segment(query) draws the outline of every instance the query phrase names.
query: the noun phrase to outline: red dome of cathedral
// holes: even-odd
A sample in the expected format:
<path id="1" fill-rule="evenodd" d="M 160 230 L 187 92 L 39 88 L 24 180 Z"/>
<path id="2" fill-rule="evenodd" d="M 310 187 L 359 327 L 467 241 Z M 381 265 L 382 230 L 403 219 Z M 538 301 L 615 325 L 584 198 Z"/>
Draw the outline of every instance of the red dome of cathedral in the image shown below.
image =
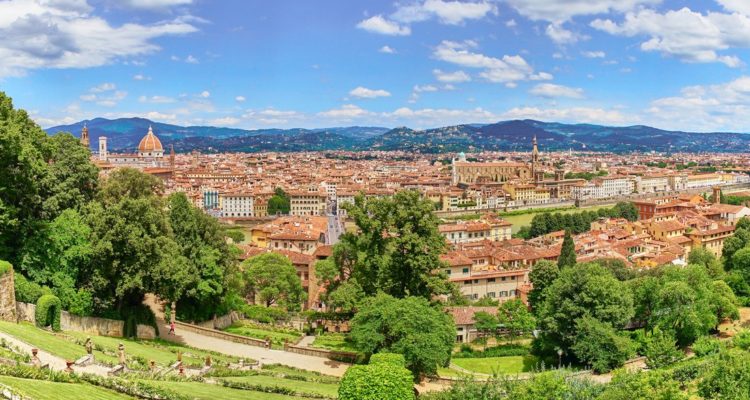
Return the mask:
<path id="1" fill-rule="evenodd" d="M 147 135 L 143 137 L 139 144 L 138 149 L 139 153 L 146 153 L 163 152 L 163 148 L 162 144 L 158 138 L 154 134 L 150 125 Z"/>

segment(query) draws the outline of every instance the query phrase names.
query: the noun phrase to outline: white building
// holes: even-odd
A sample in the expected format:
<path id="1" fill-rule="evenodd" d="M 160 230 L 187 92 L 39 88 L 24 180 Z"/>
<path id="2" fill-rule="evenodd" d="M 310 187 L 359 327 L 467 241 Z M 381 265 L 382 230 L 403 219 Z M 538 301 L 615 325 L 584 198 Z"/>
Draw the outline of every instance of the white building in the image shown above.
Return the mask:
<path id="1" fill-rule="evenodd" d="M 238 192 L 222 194 L 220 203 L 223 217 L 250 217 L 254 216 L 254 197 L 252 193 Z"/>
<path id="2" fill-rule="evenodd" d="M 580 186 L 571 187 L 571 197 L 575 200 L 602 199 L 631 195 L 635 189 L 635 180 L 629 177 L 615 176 L 610 177 L 605 177 L 597 178 L 592 181 Z"/>

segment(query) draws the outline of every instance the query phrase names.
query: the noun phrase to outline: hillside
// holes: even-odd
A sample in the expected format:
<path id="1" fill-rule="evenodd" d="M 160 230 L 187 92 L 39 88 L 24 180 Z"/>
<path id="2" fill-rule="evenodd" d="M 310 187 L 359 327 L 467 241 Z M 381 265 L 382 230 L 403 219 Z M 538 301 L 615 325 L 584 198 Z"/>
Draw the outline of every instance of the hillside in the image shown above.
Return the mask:
<path id="1" fill-rule="evenodd" d="M 178 152 L 197 150 L 205 152 L 234 152 L 349 150 L 397 150 L 427 153 L 485 150 L 511 150 L 526 151 L 531 148 L 531 139 L 536 136 L 542 150 L 584 150 L 621 152 L 646 151 L 671 152 L 750 152 L 750 134 L 728 132 L 702 133 L 663 130 L 643 125 L 617 127 L 587 124 L 568 124 L 530 120 L 512 120 L 483 125 L 468 124 L 421 130 L 400 127 L 392 129 L 380 127 L 341 127 L 318 129 L 269 129 L 249 130 L 230 128 L 199 126 L 182 126 L 160 123 L 140 118 L 96 119 L 46 129 L 49 134 L 66 130 L 78 136 L 85 122 L 89 128 L 92 148 L 97 147 L 98 136 L 107 135 L 110 151 L 133 151 L 150 124 L 165 146 L 173 144 Z"/>

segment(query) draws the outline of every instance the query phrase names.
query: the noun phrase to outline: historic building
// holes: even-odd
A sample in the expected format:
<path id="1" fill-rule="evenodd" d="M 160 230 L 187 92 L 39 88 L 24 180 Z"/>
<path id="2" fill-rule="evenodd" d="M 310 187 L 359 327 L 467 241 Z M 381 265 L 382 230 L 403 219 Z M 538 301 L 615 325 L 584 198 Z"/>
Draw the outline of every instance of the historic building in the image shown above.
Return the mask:
<path id="1" fill-rule="evenodd" d="M 131 167 L 143 169 L 150 168 L 172 168 L 174 158 L 172 154 L 169 158 L 164 158 L 164 149 L 160 140 L 154 133 L 152 127 L 149 125 L 148 133 L 140 140 L 136 153 L 112 153 L 108 151 L 107 144 L 107 139 L 104 135 L 99 137 L 99 150 L 98 159 L 104 168 L 127 167 Z M 81 140 L 83 142 L 84 132 L 88 141 L 88 128 L 84 127 Z"/>

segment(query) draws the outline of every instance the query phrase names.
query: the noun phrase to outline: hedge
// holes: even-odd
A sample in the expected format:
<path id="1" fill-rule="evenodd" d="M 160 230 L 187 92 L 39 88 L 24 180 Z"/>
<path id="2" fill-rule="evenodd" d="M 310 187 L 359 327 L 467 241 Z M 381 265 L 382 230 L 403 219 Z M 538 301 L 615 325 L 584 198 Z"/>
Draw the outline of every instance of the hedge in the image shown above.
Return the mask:
<path id="1" fill-rule="evenodd" d="M 37 301 L 35 315 L 36 325 L 42 327 L 51 326 L 53 331 L 61 331 L 60 322 L 62 306 L 60 299 L 56 296 L 47 294 L 40 297 Z"/>
<path id="2" fill-rule="evenodd" d="M 26 303 L 36 303 L 41 296 L 45 294 L 52 294 L 48 287 L 43 287 L 27 278 L 22 274 L 19 273 L 14 276 L 15 291 L 16 301 Z"/>
<path id="3" fill-rule="evenodd" d="M 342 378 L 338 393 L 339 400 L 414 400 L 413 376 L 409 370 L 402 366 L 398 366 L 386 363 L 365 365 L 355 365 L 350 367 Z"/>
<path id="4" fill-rule="evenodd" d="M 12 266 L 9 262 L 0 260 L 0 276 L 1 276 L 11 271 L 12 270 Z"/>

